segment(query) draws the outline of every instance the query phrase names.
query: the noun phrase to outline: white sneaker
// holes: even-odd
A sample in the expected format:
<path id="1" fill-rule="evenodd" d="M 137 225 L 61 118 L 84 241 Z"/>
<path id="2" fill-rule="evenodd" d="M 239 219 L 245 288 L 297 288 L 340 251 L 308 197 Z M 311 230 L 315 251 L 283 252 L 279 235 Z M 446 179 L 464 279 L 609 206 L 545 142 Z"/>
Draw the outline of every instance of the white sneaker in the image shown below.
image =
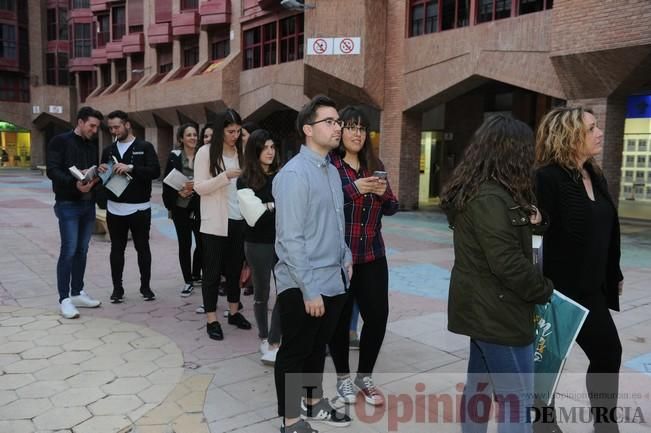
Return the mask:
<path id="1" fill-rule="evenodd" d="M 273 366 L 275 365 L 276 356 L 278 352 L 279 348 L 277 347 L 267 351 L 261 358 L 261 361 L 264 365 Z"/>
<path id="2" fill-rule="evenodd" d="M 205 314 L 205 309 L 203 304 L 201 305 L 199 305 L 195 310 L 196 313 L 199 314 Z"/>
<path id="3" fill-rule="evenodd" d="M 60 303 L 60 308 L 61 314 L 64 318 L 71 319 L 79 318 L 80 315 L 78 310 L 72 302 L 70 298 L 66 298 Z"/>
<path id="4" fill-rule="evenodd" d="M 263 356 L 264 355 L 269 351 L 269 344 L 267 339 L 263 339 L 261 342 L 260 347 L 260 352 Z"/>
<path id="5" fill-rule="evenodd" d="M 78 307 L 89 308 L 94 308 L 98 307 L 101 303 L 101 301 L 93 299 L 84 291 L 82 290 L 78 296 L 72 296 L 69 298 L 74 306 Z"/>

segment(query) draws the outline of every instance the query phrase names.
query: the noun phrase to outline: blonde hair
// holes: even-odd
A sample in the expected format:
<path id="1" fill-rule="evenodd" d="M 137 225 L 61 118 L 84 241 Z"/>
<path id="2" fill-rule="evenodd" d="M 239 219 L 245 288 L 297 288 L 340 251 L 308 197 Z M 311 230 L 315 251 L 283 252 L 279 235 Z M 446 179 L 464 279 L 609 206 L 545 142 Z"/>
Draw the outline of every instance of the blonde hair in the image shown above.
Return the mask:
<path id="1" fill-rule="evenodd" d="M 536 138 L 536 166 L 540 167 L 555 163 L 569 170 L 580 170 L 578 162 L 583 154 L 586 144 L 587 129 L 583 119 L 586 112 L 592 114 L 592 110 L 580 107 L 558 107 L 553 109 L 543 117 L 537 131 Z M 600 172 L 598 165 L 592 156 L 586 161 L 596 172 Z"/>

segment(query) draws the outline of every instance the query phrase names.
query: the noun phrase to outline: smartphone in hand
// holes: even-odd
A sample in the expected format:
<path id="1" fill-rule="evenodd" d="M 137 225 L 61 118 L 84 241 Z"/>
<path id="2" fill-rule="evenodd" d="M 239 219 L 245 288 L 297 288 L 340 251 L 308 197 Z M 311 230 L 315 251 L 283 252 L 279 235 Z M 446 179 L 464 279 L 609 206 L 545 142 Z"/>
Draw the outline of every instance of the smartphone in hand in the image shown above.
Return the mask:
<path id="1" fill-rule="evenodd" d="M 387 178 L 387 173 L 386 171 L 382 171 L 376 170 L 373 174 L 374 177 L 378 177 L 379 179 L 386 180 Z"/>

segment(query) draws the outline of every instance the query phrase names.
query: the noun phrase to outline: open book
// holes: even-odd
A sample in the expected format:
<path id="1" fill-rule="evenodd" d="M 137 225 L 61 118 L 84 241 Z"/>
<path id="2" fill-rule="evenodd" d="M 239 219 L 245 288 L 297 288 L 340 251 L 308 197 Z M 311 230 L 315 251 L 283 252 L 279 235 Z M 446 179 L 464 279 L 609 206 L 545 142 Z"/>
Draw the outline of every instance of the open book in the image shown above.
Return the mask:
<path id="1" fill-rule="evenodd" d="M 163 182 L 167 185 L 173 188 L 178 191 L 184 189 L 186 182 L 190 182 L 190 179 L 181 172 L 175 168 L 170 171 L 170 173 L 164 178 Z"/>
<path id="2" fill-rule="evenodd" d="M 97 167 L 98 166 L 94 165 L 87 169 L 85 173 L 84 173 L 75 166 L 68 167 L 70 172 L 76 179 L 85 183 L 91 181 L 97 174 Z"/>
<path id="3" fill-rule="evenodd" d="M 120 197 L 123 192 L 129 184 L 132 179 L 129 174 L 122 175 L 118 174 L 113 171 L 114 161 L 110 159 L 107 163 L 108 169 L 103 173 L 97 173 L 106 189 L 110 190 L 116 197 Z"/>

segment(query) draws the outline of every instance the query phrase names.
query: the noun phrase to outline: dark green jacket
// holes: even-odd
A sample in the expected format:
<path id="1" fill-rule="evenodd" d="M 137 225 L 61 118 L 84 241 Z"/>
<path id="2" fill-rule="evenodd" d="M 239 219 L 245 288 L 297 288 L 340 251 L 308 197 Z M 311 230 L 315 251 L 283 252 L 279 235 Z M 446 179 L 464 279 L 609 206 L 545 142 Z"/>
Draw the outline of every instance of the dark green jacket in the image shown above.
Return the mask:
<path id="1" fill-rule="evenodd" d="M 448 329 L 452 332 L 467 335 L 475 339 L 491 343 L 513 346 L 522 346 L 532 343 L 534 338 L 533 310 L 535 304 L 545 304 L 549 299 L 553 289 L 551 281 L 543 277 L 532 263 L 532 229 L 527 212 L 518 205 L 507 191 L 495 182 L 487 182 L 481 186 L 477 195 L 467 203 L 463 212 L 448 212 L 448 219 L 454 231 L 454 242 L 455 260 L 451 276 L 448 306 Z"/>

